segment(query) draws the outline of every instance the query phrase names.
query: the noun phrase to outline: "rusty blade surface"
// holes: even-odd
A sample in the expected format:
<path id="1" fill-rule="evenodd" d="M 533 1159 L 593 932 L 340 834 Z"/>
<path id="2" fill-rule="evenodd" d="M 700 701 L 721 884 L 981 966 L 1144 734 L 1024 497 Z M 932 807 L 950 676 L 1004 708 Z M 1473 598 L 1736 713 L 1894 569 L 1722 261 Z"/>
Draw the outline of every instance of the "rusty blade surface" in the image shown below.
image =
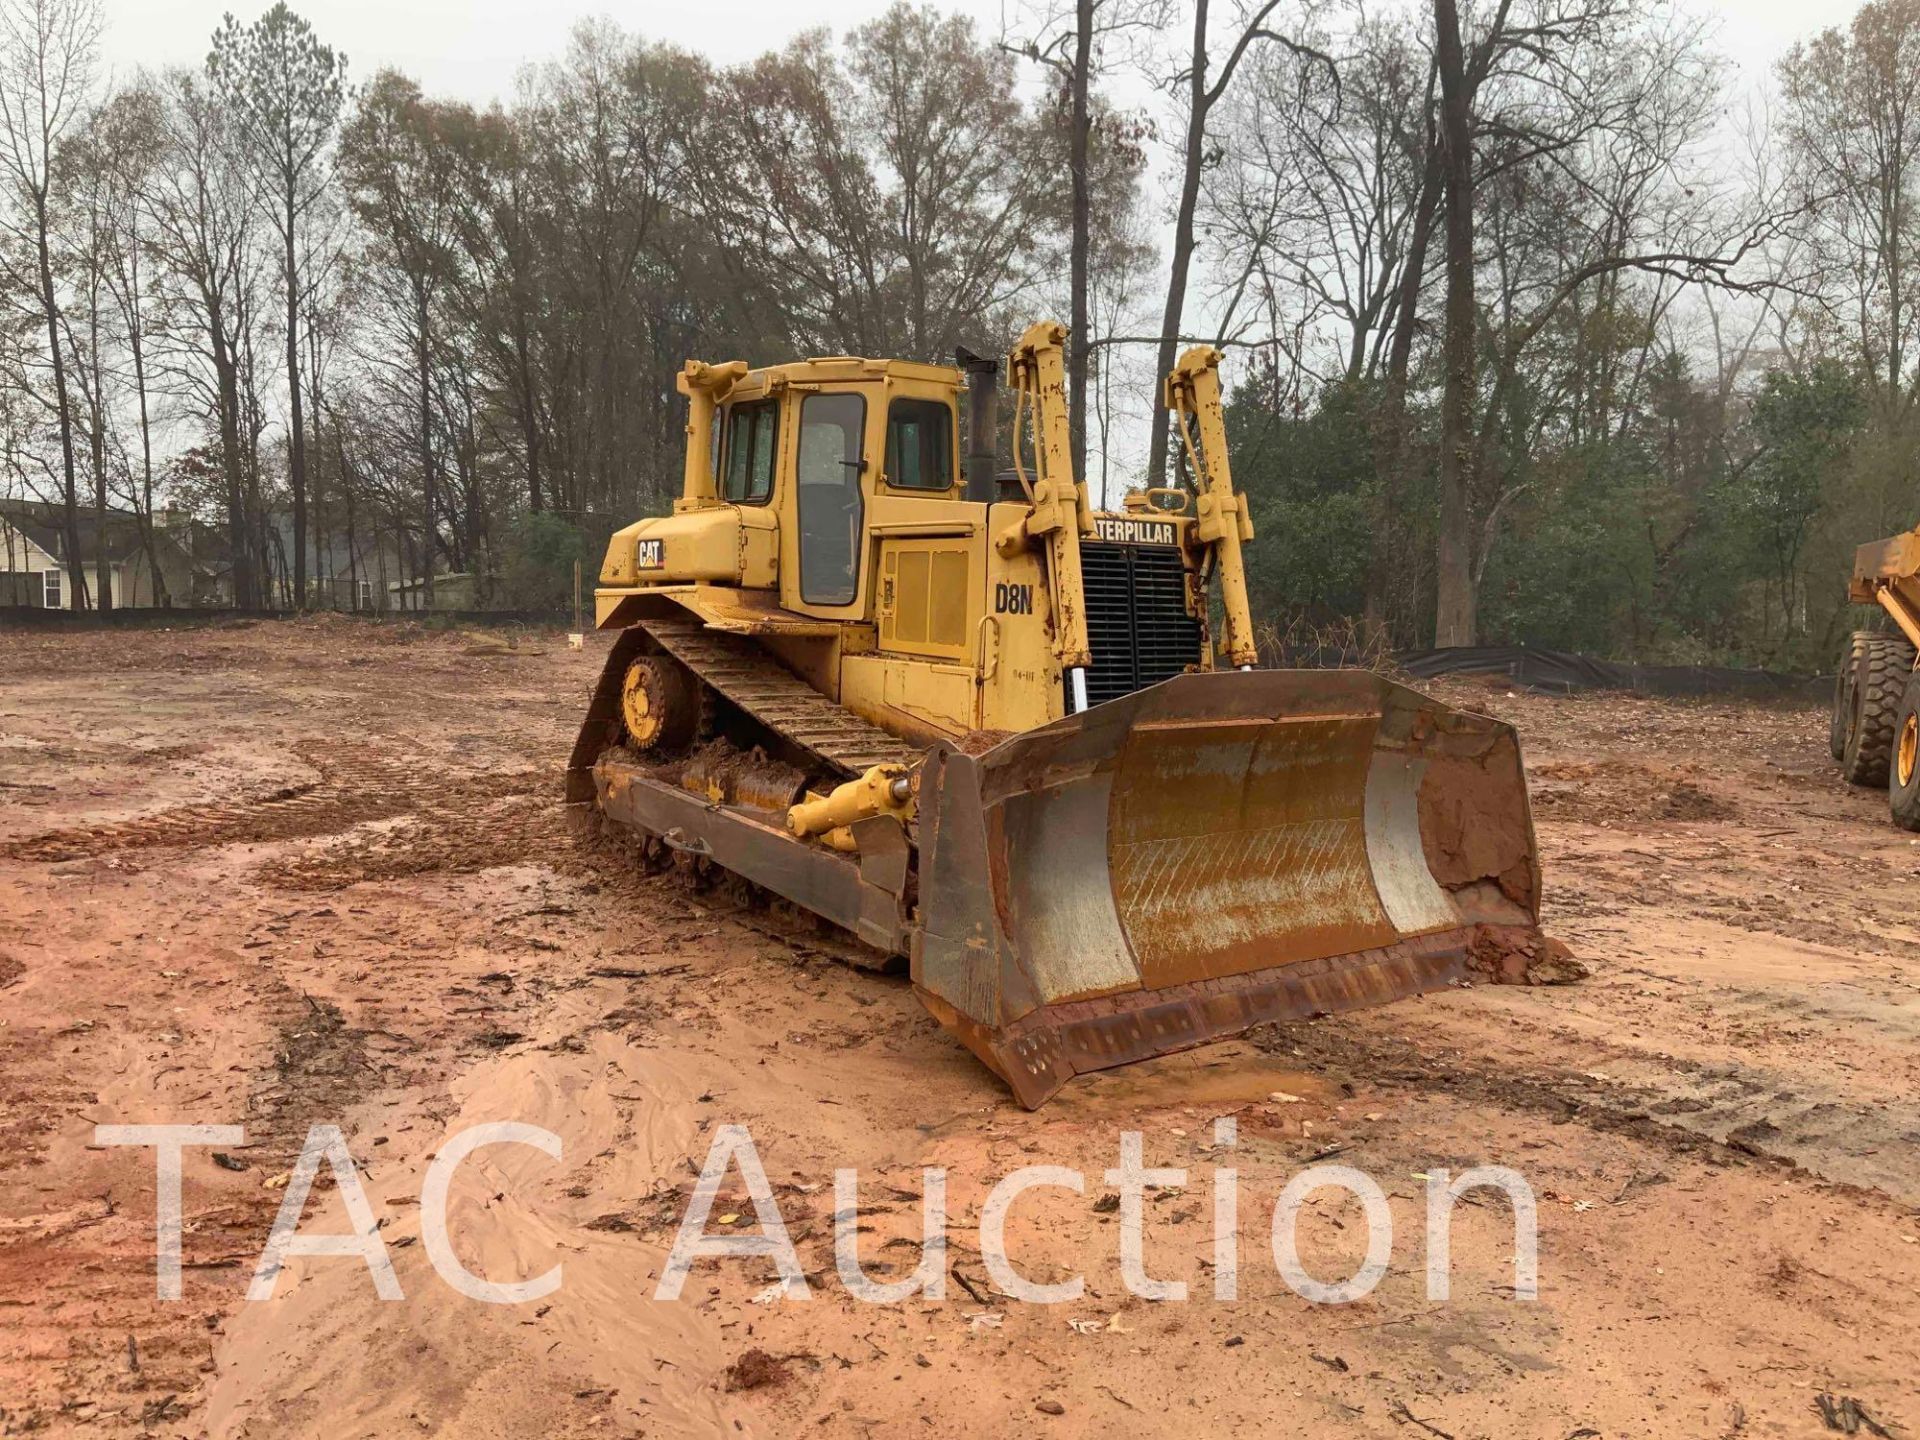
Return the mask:
<path id="1" fill-rule="evenodd" d="M 1014 1086 L 1025 1103 L 1037 1104 L 1074 1073 L 1167 1052 L 1268 1020 L 1384 1002 L 1458 978 L 1476 923 L 1529 926 L 1537 921 L 1537 863 L 1517 743 L 1509 726 L 1450 708 L 1365 672 L 1268 672 L 1189 675 L 1028 733 L 974 758 L 936 746 L 922 774 L 922 930 L 915 942 L 914 980 L 928 1008 Z"/>
<path id="2" fill-rule="evenodd" d="M 1118 914 L 1138 961 L 1142 986 L 1151 990 L 1386 944 L 1397 938 L 1375 891 L 1365 837 L 1365 792 L 1377 717 L 1371 715 L 1138 729 L 1130 734 L 1116 773 L 1106 856 Z"/>

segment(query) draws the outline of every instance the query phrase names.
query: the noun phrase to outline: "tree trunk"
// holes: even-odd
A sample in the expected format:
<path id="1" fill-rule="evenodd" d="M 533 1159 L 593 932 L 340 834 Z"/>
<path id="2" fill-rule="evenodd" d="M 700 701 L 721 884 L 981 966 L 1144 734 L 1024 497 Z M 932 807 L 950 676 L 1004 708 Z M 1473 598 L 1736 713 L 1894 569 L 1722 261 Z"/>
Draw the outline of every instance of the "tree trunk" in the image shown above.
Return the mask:
<path id="1" fill-rule="evenodd" d="M 298 271 L 295 244 L 294 190 L 290 183 L 285 197 L 284 276 L 286 291 L 286 361 L 290 408 L 290 485 L 292 498 L 293 556 L 293 609 L 304 610 L 307 606 L 306 566 L 307 538 L 307 482 L 298 345 Z"/>
<path id="2" fill-rule="evenodd" d="M 539 454 L 540 439 L 534 385 L 532 380 L 524 322 L 516 315 L 514 346 L 519 393 L 518 406 L 522 427 L 530 511 L 537 513 L 543 509 Z"/>
<path id="3" fill-rule="evenodd" d="M 1411 352 L 1431 235 L 1444 187 L 1437 141 L 1431 136 L 1399 285 L 1384 382 L 1374 419 L 1376 492 L 1365 603 L 1366 617 L 1377 625 L 1392 625 L 1389 587 L 1397 565 L 1395 554 L 1408 459 L 1409 428 L 1406 403 Z"/>
<path id="4" fill-rule="evenodd" d="M 337 410 L 334 417 L 335 454 L 339 483 L 338 488 L 344 502 L 350 592 L 348 610 L 355 612 L 361 610 L 355 510 L 353 486 L 344 449 L 344 438 Z M 316 428 L 321 422 L 316 410 Z"/>
<path id="5" fill-rule="evenodd" d="M 1156 384 L 1172 371 L 1175 361 L 1194 244 L 1194 228 L 1204 151 L 1208 104 L 1206 81 L 1208 0 L 1196 0 L 1189 82 L 1189 113 L 1179 202 L 1173 237 L 1168 290 L 1156 355 Z M 1147 484 L 1152 487 L 1165 483 L 1169 460 L 1170 412 L 1157 402 L 1152 408 Z"/>
<path id="6" fill-rule="evenodd" d="M 223 476 L 227 494 L 228 539 L 232 602 L 238 608 L 259 608 L 262 604 L 251 559 L 251 538 L 245 499 L 240 436 L 240 402 L 236 360 L 229 347 L 222 316 L 216 309 L 210 313 L 209 338 L 217 377 Z"/>
<path id="7" fill-rule="evenodd" d="M 151 433 L 147 387 L 144 364 L 143 326 L 141 321 L 136 234 L 135 258 L 130 262 L 133 268 L 129 302 L 131 310 L 129 336 L 134 369 L 142 451 L 142 489 L 145 520 L 144 535 L 152 578 L 155 604 L 162 608 L 171 608 L 173 597 L 161 569 L 153 520 L 153 487 Z"/>
<path id="8" fill-rule="evenodd" d="M 416 315 L 417 333 L 416 356 L 419 386 L 419 451 L 422 465 L 425 519 L 422 540 L 421 597 L 427 610 L 433 607 L 433 570 L 438 506 L 434 455 L 432 443 L 432 394 L 427 302 L 424 295 L 416 293 Z"/>
<path id="9" fill-rule="evenodd" d="M 321 438 L 323 412 L 320 382 L 320 341 L 314 316 L 309 312 L 306 333 L 309 349 L 306 378 L 309 388 L 309 404 L 315 430 L 314 464 L 309 476 L 310 486 L 309 505 L 313 535 L 314 572 L 312 582 L 321 594 L 319 609 L 337 610 L 337 579 L 335 575 L 326 501 L 324 447 Z"/>
<path id="10" fill-rule="evenodd" d="M 102 379 L 97 362 L 97 332 L 96 328 L 93 368 L 93 398 L 90 411 L 92 433 L 90 448 L 93 474 L 96 521 L 96 603 L 100 613 L 109 613 L 114 607 L 112 584 L 112 564 L 108 542 L 108 499 L 104 436 L 104 417 L 99 388 Z"/>
<path id="11" fill-rule="evenodd" d="M 1446 186 L 1446 275 L 1443 352 L 1444 369 L 1439 470 L 1439 516 L 1435 647 L 1472 645 L 1476 638 L 1476 607 L 1469 500 L 1473 478 L 1475 450 L 1471 418 L 1476 374 L 1472 162 L 1467 88 L 1456 0 L 1434 0 L 1437 60 L 1441 84 L 1440 150 Z"/>
<path id="12" fill-rule="evenodd" d="M 90 458 L 92 467 L 96 531 L 96 598 L 98 610 L 104 614 L 113 610 L 112 564 L 108 542 L 108 500 L 105 456 L 103 370 L 100 360 L 98 256 L 101 243 L 96 226 L 89 238 L 91 271 L 87 288 L 89 343 L 86 372 L 90 372 L 89 388 Z"/>
<path id="13" fill-rule="evenodd" d="M 85 570 L 80 552 L 76 480 L 71 413 L 66 383 L 64 361 L 59 336 L 59 315 L 51 265 L 49 225 L 44 194 L 35 194 L 36 244 L 40 286 L 49 344 L 63 463 L 63 516 L 66 565 L 69 581 L 68 609 L 81 610 L 86 592 Z"/>
<path id="14" fill-rule="evenodd" d="M 1090 128 L 1089 87 L 1095 0 L 1076 0 L 1075 57 L 1072 74 L 1072 131 L 1070 139 L 1070 163 L 1072 187 L 1071 286 L 1071 332 L 1067 356 L 1069 416 L 1073 474 L 1083 481 L 1086 469 L 1086 416 L 1089 351 L 1090 179 Z"/>

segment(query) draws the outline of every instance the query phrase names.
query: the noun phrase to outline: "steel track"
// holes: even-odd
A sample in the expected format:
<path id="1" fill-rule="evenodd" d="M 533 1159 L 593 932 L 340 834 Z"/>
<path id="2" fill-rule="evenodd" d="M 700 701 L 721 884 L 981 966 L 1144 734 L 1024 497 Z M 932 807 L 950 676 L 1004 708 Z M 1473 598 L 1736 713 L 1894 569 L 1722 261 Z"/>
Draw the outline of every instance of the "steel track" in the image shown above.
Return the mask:
<path id="1" fill-rule="evenodd" d="M 768 728 L 850 778 L 878 764 L 916 764 L 922 750 L 864 720 L 787 671 L 749 637 L 711 629 L 695 619 L 660 618 L 641 621 L 642 628 L 714 690 Z"/>

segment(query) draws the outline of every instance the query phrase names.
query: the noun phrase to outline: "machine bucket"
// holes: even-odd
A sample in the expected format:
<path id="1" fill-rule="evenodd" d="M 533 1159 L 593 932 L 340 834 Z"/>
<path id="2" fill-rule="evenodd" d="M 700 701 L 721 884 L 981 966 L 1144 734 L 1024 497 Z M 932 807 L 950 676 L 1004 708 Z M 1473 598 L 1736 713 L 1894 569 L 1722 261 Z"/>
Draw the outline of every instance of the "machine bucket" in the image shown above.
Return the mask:
<path id="1" fill-rule="evenodd" d="M 1510 725 L 1452 708 L 1366 671 L 1264 671 L 1189 674 L 1024 734 L 977 755 L 938 745 L 922 769 L 920 897 L 923 925 L 911 955 L 914 986 L 931 1012 L 1034 1108 L 1074 1075 L 1178 1050 L 1260 1024 L 1386 1002 L 1461 980 L 1484 934 L 1538 929 L 1539 867 L 1518 741 Z"/>

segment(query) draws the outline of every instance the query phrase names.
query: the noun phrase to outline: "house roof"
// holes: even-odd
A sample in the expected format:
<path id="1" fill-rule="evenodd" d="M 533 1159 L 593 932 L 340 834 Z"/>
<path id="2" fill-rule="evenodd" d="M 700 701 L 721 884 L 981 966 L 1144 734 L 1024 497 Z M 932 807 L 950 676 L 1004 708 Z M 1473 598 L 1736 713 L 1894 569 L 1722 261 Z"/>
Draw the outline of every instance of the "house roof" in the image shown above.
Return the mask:
<path id="1" fill-rule="evenodd" d="M 47 554 L 57 558 L 61 552 L 58 520 L 52 516 L 43 517 L 35 512 L 37 507 L 30 508 L 30 502 L 9 502 L 0 502 L 0 520 L 23 536 L 28 542 Z"/>
<path id="2" fill-rule="evenodd" d="M 110 563 L 121 563 L 137 554 L 143 545 L 138 515 L 132 511 L 109 506 L 103 517 L 90 505 L 82 505 L 77 513 L 78 547 L 82 564 L 97 564 L 104 536 L 106 557 Z M 0 499 L 0 517 L 48 554 L 63 560 L 66 556 L 64 505 L 21 499 Z"/>

